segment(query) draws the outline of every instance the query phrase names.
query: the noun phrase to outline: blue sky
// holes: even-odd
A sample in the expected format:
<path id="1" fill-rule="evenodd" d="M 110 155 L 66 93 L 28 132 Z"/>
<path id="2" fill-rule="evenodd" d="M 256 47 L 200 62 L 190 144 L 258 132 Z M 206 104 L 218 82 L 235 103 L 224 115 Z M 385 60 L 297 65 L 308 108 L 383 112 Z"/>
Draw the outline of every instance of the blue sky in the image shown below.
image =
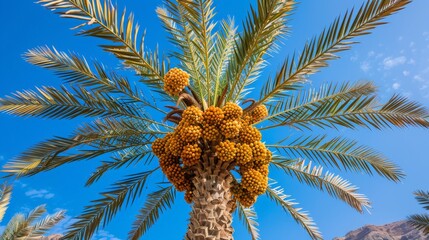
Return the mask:
<path id="1" fill-rule="evenodd" d="M 429 189 L 427 170 L 429 166 L 427 158 L 429 135 L 427 130 L 410 128 L 379 131 L 359 128 L 357 132 L 344 129 L 325 131 L 329 134 L 336 134 L 358 140 L 363 144 L 373 147 L 401 166 L 407 175 L 403 182 L 395 184 L 379 177 L 348 173 L 341 175 L 356 185 L 371 199 L 373 206 L 370 213 L 360 214 L 339 201 L 286 177 L 277 177 L 280 183 L 313 217 L 326 239 L 344 235 L 348 231 L 366 224 L 382 224 L 403 219 L 410 214 L 422 211 L 411 194 L 415 189 Z M 331 82 L 371 80 L 378 86 L 381 99 L 386 99 L 394 93 L 400 93 L 429 107 L 429 48 L 428 1 L 416 0 L 400 13 L 388 18 L 390 24 L 379 27 L 373 34 L 358 39 L 362 44 L 356 45 L 349 51 L 340 55 L 342 59 L 330 62 L 330 66 L 311 78 L 313 86 Z M 114 58 L 102 52 L 96 45 L 102 42 L 97 39 L 77 37 L 68 29 L 76 25 L 73 21 L 62 19 L 30 1 L 2 1 L 0 9 L 1 40 L 0 73 L 0 97 L 20 89 L 32 89 L 40 85 L 57 86 L 62 82 L 52 72 L 29 65 L 22 60 L 21 55 L 28 49 L 40 46 L 54 46 L 59 50 L 70 50 L 84 55 L 89 59 L 97 59 L 114 68 L 121 66 Z M 55 229 L 61 232 L 89 201 L 98 197 L 98 193 L 120 176 L 140 170 L 135 168 L 116 172 L 107 176 L 104 181 L 88 189 L 83 187 L 86 178 L 97 165 L 98 159 L 62 167 L 58 169 L 16 182 L 12 200 L 6 219 L 10 218 L 12 213 L 29 209 L 46 202 L 51 213 L 60 208 L 68 210 L 68 218 Z M 281 50 L 271 59 L 265 73 L 273 73 L 287 55 L 301 49 L 306 40 L 317 34 L 339 14 L 353 6 L 359 6 L 363 1 L 324 0 L 320 1 L 304 1 L 300 3 L 290 23 L 293 31 L 285 40 Z M 0 118 L 0 165 L 36 143 L 54 136 L 67 136 L 83 119 L 67 121 L 12 117 L 2 114 Z M 258 212 L 261 236 L 266 240 L 289 239 L 309 239 L 305 232 L 279 207 L 268 203 L 262 196 L 255 207 Z M 140 24 L 147 29 L 147 46 L 152 49 L 158 43 L 161 50 L 172 49 L 155 15 L 155 8 L 163 3 L 156 0 L 117 0 L 118 4 L 133 10 Z M 180 193 L 173 208 L 161 216 L 160 220 L 143 239 L 181 239 L 186 230 L 188 209 Z M 125 239 L 135 214 L 144 201 L 144 197 L 139 202 L 121 212 L 114 221 L 96 235 L 94 239 Z M 215 4 L 219 13 L 217 17 L 235 16 L 240 23 L 249 5 L 255 1 L 233 1 L 217 0 Z M 246 239 L 250 238 L 237 218 L 235 239 Z M 277 135 L 289 134 L 287 129 Z"/>

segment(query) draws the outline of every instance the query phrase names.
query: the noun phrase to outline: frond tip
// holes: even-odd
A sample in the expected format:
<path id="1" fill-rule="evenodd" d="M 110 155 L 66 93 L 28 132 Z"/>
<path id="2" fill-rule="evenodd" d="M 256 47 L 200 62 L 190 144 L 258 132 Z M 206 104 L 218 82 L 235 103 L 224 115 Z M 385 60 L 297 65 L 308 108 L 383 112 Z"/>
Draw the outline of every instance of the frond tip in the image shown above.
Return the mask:
<path id="1" fill-rule="evenodd" d="M 317 240 L 322 240 L 323 238 L 312 218 L 305 212 L 300 208 L 296 208 L 297 203 L 289 199 L 291 196 L 284 194 L 284 190 L 280 186 L 274 187 L 275 182 L 272 182 L 270 187 L 267 188 L 266 195 L 273 201 L 280 206 L 293 217 L 294 220 L 298 223 L 305 229 L 312 239 Z"/>
<path id="2" fill-rule="evenodd" d="M 140 239 L 140 237 L 144 235 L 147 230 L 156 222 L 159 217 L 159 214 L 166 210 L 166 209 L 171 207 L 174 202 L 175 198 L 175 190 L 173 186 L 169 186 L 161 189 L 148 195 L 148 198 L 146 202 L 144 207 L 140 210 L 140 214 L 136 218 L 135 222 L 133 224 L 133 229 L 129 233 L 129 239 L 136 240 Z"/>
<path id="3" fill-rule="evenodd" d="M 342 170 L 350 170 L 358 172 L 365 172 L 372 175 L 374 172 L 390 180 L 397 182 L 404 177 L 404 174 L 400 168 L 393 163 L 388 161 L 385 157 L 368 147 L 358 145 L 357 142 L 340 137 L 329 139 L 325 136 L 317 136 L 315 137 L 303 137 L 292 140 L 289 145 L 267 145 L 267 147 L 274 148 L 288 155 L 288 157 L 295 157 L 307 159 L 317 162 L 326 166 L 330 166 Z"/>
<path id="4" fill-rule="evenodd" d="M 334 197 L 338 198 L 342 200 L 358 211 L 362 212 L 364 208 L 370 207 L 370 203 L 368 199 L 362 194 L 357 193 L 358 188 L 346 180 L 337 175 L 328 172 L 324 172 L 322 166 L 316 166 L 312 167 L 312 161 L 306 164 L 305 161 L 301 161 L 293 165 L 285 164 L 285 162 L 279 162 L 274 165 L 284 170 L 288 174 L 295 178 L 302 183 L 304 183 L 312 187 L 325 191 L 330 195 Z"/>
<path id="5" fill-rule="evenodd" d="M 259 240 L 260 238 L 258 227 L 258 223 L 256 221 L 257 216 L 255 210 L 252 208 L 247 208 L 243 207 L 240 202 L 237 201 L 237 208 L 236 210 L 238 214 L 239 218 L 244 224 L 249 233 L 251 234 L 252 240 Z"/>
<path id="6" fill-rule="evenodd" d="M 0 222 L 1 222 L 5 214 L 11 199 L 12 190 L 12 186 L 7 185 L 3 185 L 2 188 L 0 198 Z"/>

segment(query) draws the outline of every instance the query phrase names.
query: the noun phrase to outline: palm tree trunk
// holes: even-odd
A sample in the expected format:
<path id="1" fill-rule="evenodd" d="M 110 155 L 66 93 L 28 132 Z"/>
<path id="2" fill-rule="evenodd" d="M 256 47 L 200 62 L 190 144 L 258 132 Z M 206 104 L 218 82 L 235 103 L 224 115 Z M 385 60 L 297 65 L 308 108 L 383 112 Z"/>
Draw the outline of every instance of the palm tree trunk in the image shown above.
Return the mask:
<path id="1" fill-rule="evenodd" d="M 211 164 L 206 161 L 204 164 L 200 164 L 197 168 L 197 176 L 195 176 L 193 181 L 195 188 L 193 192 L 193 206 L 190 215 L 190 221 L 185 239 L 188 240 L 232 240 L 233 229 L 231 225 L 232 223 L 232 214 L 234 207 L 231 190 L 232 178 L 228 169 L 228 163 L 223 163 L 213 164 L 215 160 L 211 159 Z"/>

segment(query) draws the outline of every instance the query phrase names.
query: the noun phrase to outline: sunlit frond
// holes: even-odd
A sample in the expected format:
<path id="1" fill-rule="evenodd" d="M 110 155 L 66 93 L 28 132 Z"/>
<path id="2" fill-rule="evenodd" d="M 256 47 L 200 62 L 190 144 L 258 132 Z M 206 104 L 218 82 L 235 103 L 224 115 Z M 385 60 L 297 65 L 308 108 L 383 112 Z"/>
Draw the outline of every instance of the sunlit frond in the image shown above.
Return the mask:
<path id="1" fill-rule="evenodd" d="M 148 150 L 148 146 L 142 146 L 135 148 L 125 149 L 118 153 L 117 152 L 117 156 L 113 157 L 113 160 L 107 161 L 103 161 L 101 166 L 96 169 L 87 180 L 85 184 L 87 186 L 89 186 L 101 179 L 102 176 L 107 172 L 111 170 L 118 169 L 124 166 L 128 167 L 139 162 L 144 158 L 144 164 L 146 165 L 150 163 L 154 157 L 151 150 Z"/>
<path id="2" fill-rule="evenodd" d="M 100 119 L 91 124 L 87 124 L 77 129 L 75 134 L 68 138 L 58 137 L 43 142 L 28 150 L 12 161 L 5 165 L 3 171 L 19 176 L 26 176 L 49 170 L 71 162 L 94 158 L 109 153 L 118 153 L 135 148 L 145 148 L 147 151 L 147 146 L 152 143 L 152 138 L 157 135 L 164 133 L 154 130 L 150 130 L 148 124 L 135 121 L 108 119 Z M 69 152 L 74 149 L 79 151 Z"/>
<path id="3" fill-rule="evenodd" d="M 243 31 L 236 40 L 236 47 L 234 53 L 227 70 L 227 77 L 226 86 L 222 86 L 224 90 L 220 101 L 235 101 L 244 97 L 247 93 L 242 91 L 250 84 L 256 80 L 265 64 L 264 56 L 277 48 L 276 41 L 287 32 L 288 28 L 286 24 L 286 17 L 290 15 L 294 5 L 294 1 L 288 0 L 257 0 L 257 9 L 251 8 L 249 13 L 246 19 L 243 23 L 244 27 Z"/>
<path id="4" fill-rule="evenodd" d="M 57 224 L 62 221 L 65 217 L 65 212 L 64 210 L 60 210 L 52 215 L 49 215 L 37 222 L 33 225 L 30 227 L 28 236 L 26 239 L 30 240 L 34 239 L 38 239 L 49 231 Z"/>
<path id="5" fill-rule="evenodd" d="M 17 236 L 25 227 L 23 224 L 25 221 L 25 216 L 22 214 L 15 214 L 12 218 L 8 223 L 5 228 L 1 236 L 0 235 L 0 239 L 7 240 L 15 240 Z"/>
<path id="6" fill-rule="evenodd" d="M 252 238 L 252 240 L 256 240 L 260 239 L 258 227 L 258 223 L 256 221 L 257 217 L 256 213 L 252 207 L 250 208 L 246 208 L 242 206 L 238 201 L 237 203 L 237 208 L 236 210 L 238 214 L 239 218 L 244 224 L 247 230 L 250 234 Z"/>
<path id="7" fill-rule="evenodd" d="M 138 214 L 135 221 L 134 221 L 132 230 L 128 233 L 128 238 L 132 240 L 137 240 L 141 238 L 146 232 L 158 219 L 160 214 L 172 206 L 174 202 L 176 195 L 175 188 L 171 185 L 172 186 L 165 187 L 148 195 L 148 199 L 146 201 L 144 207 L 140 211 L 139 216 Z"/>
<path id="8" fill-rule="evenodd" d="M 219 31 L 216 38 L 216 42 L 214 46 L 213 64 L 214 72 L 214 91 L 213 102 L 216 102 L 221 91 L 222 87 L 226 86 L 226 72 L 234 53 L 235 42 L 237 37 L 236 30 L 237 32 L 237 28 L 235 25 L 234 19 L 230 19 L 228 22 L 226 21 L 221 22 L 222 30 L 223 31 Z"/>
<path id="9" fill-rule="evenodd" d="M 372 1 L 368 1 L 361 6 L 355 15 L 354 10 L 350 11 L 336 19 L 329 28 L 325 29 L 318 37 L 313 39 L 305 45 L 303 51 L 295 58 L 295 54 L 291 57 L 287 58 L 285 62 L 274 78 L 266 82 L 261 90 L 259 103 L 264 103 L 274 98 L 285 96 L 285 91 L 294 90 L 301 87 L 302 83 L 306 81 L 306 77 L 319 71 L 320 68 L 328 66 L 328 61 L 339 58 L 335 53 L 350 49 L 351 45 L 357 42 L 351 40 L 352 38 L 368 34 L 371 30 L 380 25 L 384 24 L 383 19 L 388 16 L 393 14 L 402 9 L 412 0 L 376 0 Z"/>
<path id="10" fill-rule="evenodd" d="M 323 239 L 321 234 L 318 229 L 313 220 L 305 211 L 302 211 L 302 208 L 296 208 L 297 203 L 290 199 L 289 195 L 284 194 L 284 190 L 279 186 L 275 187 L 273 182 L 267 189 L 266 194 L 270 199 L 283 208 L 283 210 L 290 214 L 294 220 L 298 223 L 305 229 L 312 239 L 319 240 Z"/>
<path id="11" fill-rule="evenodd" d="M 311 114 L 317 112 L 321 107 L 326 106 L 328 102 L 345 101 L 363 96 L 367 96 L 373 94 L 377 88 L 370 82 L 360 82 L 355 84 L 345 83 L 340 85 L 336 84 L 332 84 L 324 85 L 318 89 L 312 89 L 300 91 L 282 101 L 278 101 L 268 104 L 269 116 L 256 124 L 265 121 L 271 121 L 277 123 L 283 123 L 299 117 L 306 114 L 311 116 Z"/>
<path id="12" fill-rule="evenodd" d="M 86 206 L 83 214 L 77 217 L 77 221 L 70 226 L 65 236 L 66 239 L 74 239 L 78 240 L 83 239 L 89 239 L 100 226 L 106 226 L 122 207 L 124 203 L 127 205 L 133 203 L 141 195 L 148 177 L 157 170 L 157 168 L 150 171 L 129 175 L 125 179 L 115 183 L 110 191 L 101 193 L 105 197 L 92 201 L 93 205 Z"/>
<path id="13" fill-rule="evenodd" d="M 165 113 L 155 105 L 143 97 L 143 94 L 124 77 L 119 75 L 113 71 L 107 72 L 103 64 L 94 61 L 94 67 L 95 71 L 91 69 L 91 67 L 85 58 L 76 54 L 63 52 L 59 51 L 54 48 L 51 49 L 47 47 L 39 47 L 28 51 L 24 56 L 26 60 L 32 64 L 53 70 L 68 83 L 96 90 L 96 91 L 114 93 L 120 93 L 123 100 L 128 101 L 141 103 L 144 106 L 148 106 L 160 112 Z"/>
<path id="14" fill-rule="evenodd" d="M 331 139 L 329 139 L 325 136 L 317 136 L 315 137 L 303 137 L 292 140 L 289 145 L 266 145 L 269 147 L 274 148 L 284 153 L 289 157 L 293 158 L 294 157 L 308 159 L 317 162 L 326 166 L 331 166 L 339 169 L 350 170 L 361 172 L 362 171 L 371 174 L 376 173 L 392 181 L 398 181 L 404 177 L 404 173 L 394 164 L 388 161 L 385 157 L 368 147 L 359 145 L 354 141 L 339 137 Z"/>
<path id="15" fill-rule="evenodd" d="M 312 166 L 312 162 L 305 163 L 305 161 L 301 161 L 297 163 L 292 165 L 286 164 L 281 164 L 277 163 L 275 166 L 279 167 L 283 170 L 289 175 L 296 178 L 299 182 L 304 183 L 310 186 L 326 192 L 331 195 L 342 200 L 360 212 L 362 212 L 364 208 L 370 207 L 370 203 L 368 199 L 362 194 L 357 193 L 358 188 L 346 180 L 337 175 L 328 172 L 324 172 L 322 166 Z"/>
<path id="16" fill-rule="evenodd" d="M 115 44 L 111 45 L 102 45 L 102 48 L 106 51 L 114 54 L 118 59 L 123 60 L 124 64 L 135 69 L 138 75 L 143 76 L 141 81 L 156 89 L 162 89 L 162 81 L 164 73 L 167 68 L 165 61 L 161 60 L 157 51 L 151 52 L 145 50 L 143 38 L 139 32 L 140 26 L 134 22 L 134 14 L 127 14 L 125 10 L 121 13 L 113 3 L 109 0 L 40 0 L 38 3 L 56 12 L 62 17 L 76 19 L 84 22 L 75 28 L 82 28 L 80 35 L 96 37 L 111 41 Z"/>
<path id="17" fill-rule="evenodd" d="M 404 97 L 395 95 L 384 104 L 379 104 L 375 96 L 368 96 L 362 95 L 358 97 L 346 99 L 323 99 L 315 103 L 311 106 L 307 106 L 283 113 L 281 122 L 274 125 L 261 128 L 259 129 L 267 129 L 282 126 L 291 126 L 300 129 L 304 128 L 308 129 L 312 127 L 320 127 L 320 128 L 341 126 L 351 128 L 356 128 L 356 126 L 361 126 L 379 129 L 393 127 L 402 127 L 415 126 L 429 128 L 429 112 L 421 105 L 415 102 L 410 101 Z"/>
<path id="18" fill-rule="evenodd" d="M 186 9 L 187 14 L 184 15 L 184 19 L 187 23 L 194 36 L 192 43 L 196 54 L 197 60 L 201 62 L 204 68 L 203 74 L 206 88 L 205 90 L 206 96 L 200 96 L 201 99 L 206 99 L 208 105 L 211 105 L 212 83 L 213 67 L 213 63 L 212 59 L 215 48 L 213 47 L 215 40 L 214 35 L 212 32 L 216 24 L 212 21 L 215 14 L 212 0 L 180 0 L 177 2 Z"/>
<path id="19" fill-rule="evenodd" d="M 81 88 L 73 88 L 70 90 L 63 86 L 59 89 L 51 87 L 45 87 L 39 88 L 35 91 L 31 90 L 15 92 L 12 96 L 7 96 L 4 98 L 0 98 L 0 111 L 19 116 L 28 116 L 49 118 L 70 119 L 83 116 L 88 117 L 113 117 L 142 118 L 142 113 L 130 103 L 125 104 L 112 96 L 101 92 L 92 91 Z"/>
<path id="20" fill-rule="evenodd" d="M 11 199 L 12 187 L 12 186 L 7 185 L 3 185 L 1 190 L 0 197 L 0 221 L 1 223 L 5 214 Z"/>
<path id="21" fill-rule="evenodd" d="M 204 79 L 203 64 L 198 58 L 196 54 L 196 47 L 193 41 L 195 35 L 185 18 L 187 11 L 185 7 L 173 0 L 165 0 L 166 6 L 164 7 L 158 7 L 156 11 L 158 16 L 161 20 L 164 27 L 171 36 L 169 39 L 178 49 L 173 51 L 172 55 L 178 59 L 184 69 L 190 73 L 192 77 L 190 85 L 191 89 L 195 89 L 201 98 L 206 95 L 206 91 L 208 88 L 203 80 Z"/>

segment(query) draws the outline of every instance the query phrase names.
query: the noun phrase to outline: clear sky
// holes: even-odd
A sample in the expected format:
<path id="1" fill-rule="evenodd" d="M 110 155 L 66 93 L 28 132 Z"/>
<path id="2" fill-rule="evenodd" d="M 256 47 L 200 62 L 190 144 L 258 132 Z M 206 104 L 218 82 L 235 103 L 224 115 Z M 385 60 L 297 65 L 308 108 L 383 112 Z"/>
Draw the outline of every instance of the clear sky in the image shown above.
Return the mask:
<path id="1" fill-rule="evenodd" d="M 286 177 L 278 177 L 279 182 L 313 217 L 327 240 L 366 224 L 382 224 L 404 219 L 408 214 L 422 212 L 411 193 L 417 189 L 429 189 L 428 161 L 429 131 L 421 129 L 397 129 L 381 131 L 358 128 L 358 132 L 342 129 L 338 133 L 328 129 L 327 134 L 337 134 L 357 140 L 378 150 L 402 167 L 407 176 L 402 183 L 395 184 L 376 176 L 346 173 L 341 175 L 358 186 L 372 201 L 371 213 L 360 214 L 339 201 Z M 429 16 L 429 1 L 416 0 L 403 11 L 387 19 L 391 24 L 379 27 L 372 35 L 359 38 L 362 43 L 353 47 L 350 51 L 341 54 L 342 59 L 330 62 L 330 66 L 311 78 L 313 86 L 318 86 L 322 83 L 365 80 L 373 80 L 378 87 L 381 99 L 386 99 L 394 93 L 402 94 L 429 107 Z M 22 60 L 21 56 L 27 49 L 43 45 L 54 46 L 60 50 L 70 50 L 84 55 L 89 59 L 97 59 L 114 68 L 119 67 L 119 63 L 96 47 L 102 40 L 74 36 L 74 32 L 69 30 L 76 23 L 66 19 L 62 19 L 30 1 L 1 1 L 0 6 L 0 64 L 0 97 L 20 89 L 32 89 L 40 85 L 57 86 L 62 82 L 52 72 L 29 65 Z M 12 201 L 6 219 L 10 219 L 12 212 L 24 211 L 46 202 L 51 213 L 56 209 L 66 209 L 69 217 L 56 230 L 61 232 L 90 200 L 98 198 L 98 193 L 120 176 L 138 170 L 138 166 L 126 171 L 118 171 L 107 176 L 104 181 L 90 188 L 83 188 L 85 180 L 97 165 L 99 159 L 69 165 L 50 172 L 16 181 Z M 287 55 L 301 49 L 307 39 L 317 34 L 339 14 L 354 6 L 359 6 L 363 1 L 324 0 L 320 1 L 301 1 L 290 23 L 292 29 L 291 34 L 285 39 L 281 49 L 271 60 L 271 64 L 266 69 L 266 73 L 273 73 Z M 29 147 L 52 136 L 67 136 L 83 119 L 70 121 L 12 117 L 2 114 L 0 118 L 0 161 L 1 165 Z M 265 196 L 255 205 L 259 215 L 261 238 L 267 240 L 290 239 L 309 239 L 305 232 L 279 206 L 269 205 Z M 162 4 L 162 0 L 117 0 L 118 4 L 134 12 L 141 25 L 147 29 L 147 46 L 152 49 L 158 43 L 161 50 L 166 52 L 171 48 L 155 14 L 155 8 Z M 143 239 L 181 239 L 186 231 L 189 208 L 182 199 L 182 194 L 178 194 L 176 203 L 172 209 L 165 213 Z M 142 206 L 144 198 L 121 212 L 104 231 L 99 231 L 93 239 L 125 239 L 138 208 Z M 241 22 L 249 5 L 255 1 L 215 0 L 219 18 L 235 15 L 237 22 Z M 250 239 L 237 218 L 233 224 L 236 228 L 235 239 Z M 289 129 L 282 129 L 276 136 L 289 134 Z"/>

